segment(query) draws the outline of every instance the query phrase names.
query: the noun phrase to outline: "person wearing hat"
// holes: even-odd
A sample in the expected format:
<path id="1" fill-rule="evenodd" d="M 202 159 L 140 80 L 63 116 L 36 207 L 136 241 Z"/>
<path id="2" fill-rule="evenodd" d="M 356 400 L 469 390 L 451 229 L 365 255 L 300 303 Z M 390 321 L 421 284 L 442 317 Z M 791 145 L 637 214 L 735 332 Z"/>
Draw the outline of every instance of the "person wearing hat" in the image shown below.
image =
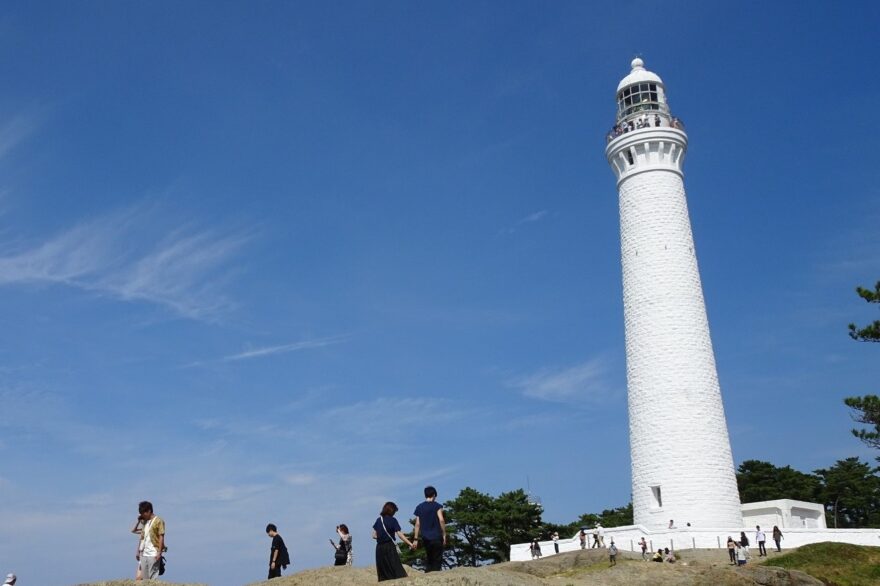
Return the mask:
<path id="1" fill-rule="evenodd" d="M 10 585 L 8 586 L 14 586 L 16 582 L 17 578 L 15 574 L 13 573 L 9 573 L 6 577 L 6 578 L 3 584 L 4 584 L 4 586 Z"/>

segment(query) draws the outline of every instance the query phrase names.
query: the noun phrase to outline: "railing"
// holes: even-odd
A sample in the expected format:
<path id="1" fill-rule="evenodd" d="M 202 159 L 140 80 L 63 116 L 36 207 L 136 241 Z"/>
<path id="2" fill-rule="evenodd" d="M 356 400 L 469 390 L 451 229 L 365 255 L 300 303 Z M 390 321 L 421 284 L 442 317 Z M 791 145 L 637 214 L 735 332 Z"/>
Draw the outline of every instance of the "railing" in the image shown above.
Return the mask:
<path id="1" fill-rule="evenodd" d="M 684 125 L 681 120 L 675 117 L 668 118 L 657 114 L 651 116 L 646 114 L 637 118 L 622 122 L 616 125 L 611 129 L 606 137 L 606 142 L 609 143 L 620 136 L 627 133 L 646 128 L 669 127 L 681 130 L 685 129 Z"/>
<path id="2" fill-rule="evenodd" d="M 754 535 L 754 530 L 750 528 L 732 528 L 728 529 L 712 528 L 699 529 L 695 527 L 651 530 L 639 525 L 618 527 L 603 527 L 605 548 L 613 540 L 620 551 L 640 552 L 639 541 L 643 536 L 649 544 L 648 551 L 669 547 L 672 551 L 687 549 L 712 549 L 725 550 L 727 537 L 732 535 L 735 539 L 743 529 L 751 539 Z M 824 541 L 861 545 L 880 546 L 880 529 L 783 528 L 782 548 L 787 549 Z M 513 544 L 510 549 L 510 561 L 523 561 L 531 559 L 529 543 Z M 570 539 L 558 539 L 560 554 L 581 549 L 578 534 Z M 539 541 L 543 556 L 555 554 L 552 540 Z M 588 541 L 587 548 L 592 546 L 591 528 L 587 532 Z M 768 543 L 772 542 L 772 536 L 767 531 Z"/>

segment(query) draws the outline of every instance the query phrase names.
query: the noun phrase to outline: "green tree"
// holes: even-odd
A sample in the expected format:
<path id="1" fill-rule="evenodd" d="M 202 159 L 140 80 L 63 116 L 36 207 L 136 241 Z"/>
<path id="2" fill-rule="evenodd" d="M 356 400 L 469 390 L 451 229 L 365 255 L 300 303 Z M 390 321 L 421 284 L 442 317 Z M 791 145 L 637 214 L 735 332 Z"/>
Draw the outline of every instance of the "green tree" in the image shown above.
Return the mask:
<path id="1" fill-rule="evenodd" d="M 860 397 L 849 397 L 844 399 L 845 404 L 853 410 L 853 419 L 858 422 L 869 425 L 873 425 L 873 430 L 869 429 L 852 429 L 851 432 L 864 443 L 874 448 L 880 449 L 880 397 L 873 395 L 867 395 Z"/>
<path id="2" fill-rule="evenodd" d="M 491 559 L 491 523 L 494 500 L 490 495 L 480 492 L 470 487 L 463 488 L 457 497 L 444 503 L 444 508 L 447 520 L 447 537 L 451 540 L 447 547 L 451 560 L 458 565 L 469 566 L 477 566 L 485 563 Z"/>
<path id="3" fill-rule="evenodd" d="M 869 446 L 880 449 L 880 397 L 875 395 L 849 397 L 844 399 L 845 404 L 853 410 L 853 419 L 858 422 L 870 426 L 866 429 L 852 429 L 853 435 Z M 864 327 L 859 327 L 854 324 L 849 324 L 849 336 L 858 341 L 880 342 L 880 319 Z M 857 294 L 869 303 L 880 303 L 880 282 L 877 282 L 874 291 L 860 287 L 856 289 Z"/>
<path id="4" fill-rule="evenodd" d="M 779 499 L 793 499 L 814 502 L 819 497 L 821 486 L 821 481 L 819 477 L 792 469 L 790 466 L 778 467 L 768 462 L 756 460 L 748 460 L 741 463 L 736 474 L 741 502 L 745 503 Z"/>
<path id="5" fill-rule="evenodd" d="M 880 320 L 876 320 L 866 326 L 860 328 L 853 323 L 849 324 L 850 336 L 857 341 L 880 342 Z M 880 281 L 877 281 L 874 291 L 861 287 L 857 287 L 856 293 L 868 303 L 876 303 L 880 304 Z"/>
<path id="6" fill-rule="evenodd" d="M 538 504 L 531 502 L 525 491 L 521 489 L 503 493 L 494 500 L 488 527 L 491 547 L 489 558 L 495 562 L 509 561 L 510 545 L 526 542 L 542 535 L 542 507 Z"/>
<path id="7" fill-rule="evenodd" d="M 880 478 L 877 474 L 880 470 L 860 461 L 858 456 L 839 461 L 833 466 L 827 469 L 821 469 L 814 471 L 822 481 L 821 498 L 825 506 L 828 524 L 836 528 L 860 528 L 880 526 Z"/>
<path id="8" fill-rule="evenodd" d="M 603 511 L 599 516 L 602 525 L 608 527 L 615 527 L 631 525 L 634 523 L 633 506 L 631 502 L 625 506 Z"/>

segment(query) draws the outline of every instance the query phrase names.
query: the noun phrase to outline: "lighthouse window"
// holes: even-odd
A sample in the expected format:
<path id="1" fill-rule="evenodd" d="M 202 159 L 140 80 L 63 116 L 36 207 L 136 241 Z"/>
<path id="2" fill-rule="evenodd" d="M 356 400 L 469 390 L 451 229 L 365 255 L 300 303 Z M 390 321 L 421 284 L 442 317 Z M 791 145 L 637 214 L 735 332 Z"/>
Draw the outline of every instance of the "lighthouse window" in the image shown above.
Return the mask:
<path id="1" fill-rule="evenodd" d="M 661 487 L 659 486 L 651 486 L 652 495 L 652 499 L 651 508 L 662 508 L 662 504 Z"/>

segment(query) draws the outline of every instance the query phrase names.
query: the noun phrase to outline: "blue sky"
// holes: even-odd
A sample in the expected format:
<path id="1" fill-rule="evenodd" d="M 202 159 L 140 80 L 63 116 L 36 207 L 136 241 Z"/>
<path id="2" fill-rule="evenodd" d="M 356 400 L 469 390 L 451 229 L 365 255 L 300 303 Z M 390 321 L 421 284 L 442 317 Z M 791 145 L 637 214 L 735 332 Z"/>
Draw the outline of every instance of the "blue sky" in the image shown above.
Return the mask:
<path id="1" fill-rule="evenodd" d="M 265 576 L 268 522 L 277 523 L 298 568 L 332 563 L 327 539 L 340 521 L 353 528 L 356 564 L 368 564 L 373 556 L 367 529 L 386 498 L 410 512 L 427 482 L 437 485 L 442 501 L 468 485 L 493 493 L 529 485 L 555 523 L 628 502 L 630 490 L 616 188 L 604 156 L 604 135 L 614 121 L 614 91 L 636 53 L 665 80 L 673 112 L 688 125 L 686 185 L 735 460 L 760 459 L 809 471 L 851 455 L 871 456 L 852 436 L 843 396 L 878 391 L 878 348 L 850 341 L 845 325 L 878 317 L 852 290 L 880 279 L 880 167 L 875 163 L 878 7 L 872 2 L 672 3 L 482 2 L 141 3 L 8 2 L 0 20 L 0 572 L 17 571 L 24 583 L 57 586 L 134 575 L 135 538 L 128 533 L 139 500 L 151 499 L 168 524 L 170 579 L 233 586 Z"/>

